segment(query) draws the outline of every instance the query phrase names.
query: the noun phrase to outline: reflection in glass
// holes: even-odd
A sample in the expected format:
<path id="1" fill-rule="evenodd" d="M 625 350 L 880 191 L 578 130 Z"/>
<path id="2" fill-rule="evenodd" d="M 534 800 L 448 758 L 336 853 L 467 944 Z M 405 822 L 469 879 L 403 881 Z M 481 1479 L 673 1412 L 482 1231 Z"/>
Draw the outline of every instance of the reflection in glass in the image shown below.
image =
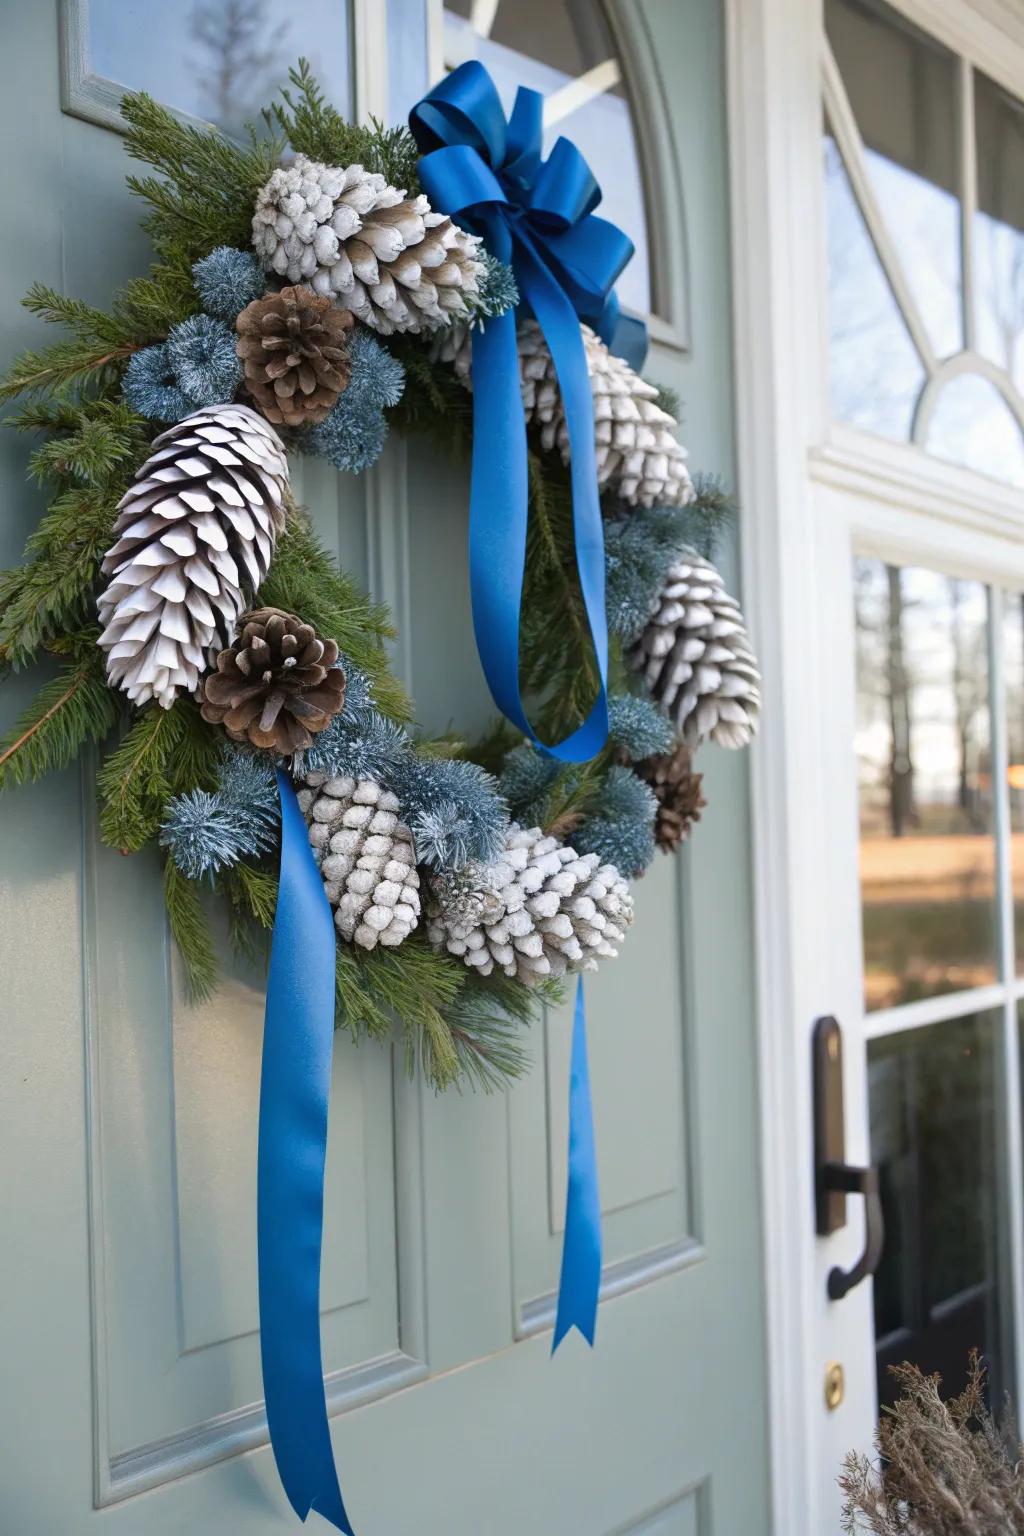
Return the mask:
<path id="1" fill-rule="evenodd" d="M 924 370 L 875 251 L 834 141 L 826 136 L 825 153 L 828 254 L 830 396 L 834 414 L 843 421 L 901 441 L 909 440 L 915 406 L 924 382 Z"/>
<path id="2" fill-rule="evenodd" d="M 600 0 L 581 5 L 569 0 L 505 0 L 498 4 L 490 37 L 482 38 L 470 27 L 471 0 L 449 0 L 445 7 L 445 60 L 450 67 L 476 57 L 489 69 L 507 112 L 511 109 L 517 86 L 523 84 L 548 96 L 616 57 L 616 47 Z M 640 158 L 631 110 L 622 80 L 591 97 L 545 132 L 544 149 L 548 154 L 560 135 L 570 136 L 586 158 L 603 190 L 598 214 L 625 229 L 637 251 L 616 286 L 622 304 L 644 314 L 651 309 L 650 263 Z"/>
<path id="3" fill-rule="evenodd" d="M 860 815 L 860 866 L 866 1007 L 873 1010 L 988 983 L 996 979 L 995 858 L 992 818 L 986 595 L 982 585 L 917 568 L 900 568 L 860 557 L 854 562 L 858 716 L 856 732 Z"/>
<path id="4" fill-rule="evenodd" d="M 827 34 L 864 144 L 867 170 L 885 222 L 937 355 L 942 356 L 959 351 L 962 345 L 961 265 L 956 132 L 956 61 L 950 54 L 884 6 L 859 0 L 826 0 Z"/>
<path id="5" fill-rule="evenodd" d="M 351 109 L 349 50 L 349 6 L 342 0 L 304 0 L 300 7 L 278 0 L 193 0 L 170 4 L 163 0 L 88 0 L 89 45 L 93 72 L 133 90 L 145 90 L 166 106 L 216 124 L 236 136 L 284 82 L 300 55 L 308 59 L 328 97 L 343 114 Z"/>
<path id="6" fill-rule="evenodd" d="M 993 383 L 978 374 L 960 374 L 944 385 L 928 424 L 926 448 L 939 456 L 1011 484 L 1024 485 L 1024 439 L 1016 419 Z"/>
<path id="7" fill-rule="evenodd" d="M 993 1086 L 995 1014 L 982 1014 L 870 1041 L 868 1059 L 872 1161 L 879 1166 L 886 1235 L 882 1260 L 873 1284 L 879 1401 L 891 1403 L 894 1393 L 888 1366 L 909 1359 L 926 1372 L 940 1371 L 946 1393 L 961 1391 L 970 1348 L 978 1347 L 990 1365 L 989 1390 L 996 1403 L 1009 1383 L 1006 1338 L 1002 1321 L 997 1248 L 998 1206 L 995 1139 L 997 1119 Z"/>
<path id="8" fill-rule="evenodd" d="M 1024 107 L 978 71 L 975 75 L 975 121 L 977 141 L 978 207 L 974 236 L 976 306 L 979 350 L 1009 374 L 1019 386 L 1024 385 Z"/>

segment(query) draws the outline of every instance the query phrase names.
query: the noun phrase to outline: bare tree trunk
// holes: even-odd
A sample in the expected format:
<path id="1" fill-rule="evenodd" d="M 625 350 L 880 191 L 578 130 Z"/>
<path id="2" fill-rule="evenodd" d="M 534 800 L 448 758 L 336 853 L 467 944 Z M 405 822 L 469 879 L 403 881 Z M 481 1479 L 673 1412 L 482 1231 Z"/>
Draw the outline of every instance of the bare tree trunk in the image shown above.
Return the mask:
<path id="1" fill-rule="evenodd" d="M 887 566 L 888 599 L 888 645 L 887 672 L 891 741 L 890 782 L 890 826 L 893 837 L 901 837 L 912 823 L 914 814 L 913 776 L 909 687 L 904 656 L 902 573 L 898 567 Z"/>

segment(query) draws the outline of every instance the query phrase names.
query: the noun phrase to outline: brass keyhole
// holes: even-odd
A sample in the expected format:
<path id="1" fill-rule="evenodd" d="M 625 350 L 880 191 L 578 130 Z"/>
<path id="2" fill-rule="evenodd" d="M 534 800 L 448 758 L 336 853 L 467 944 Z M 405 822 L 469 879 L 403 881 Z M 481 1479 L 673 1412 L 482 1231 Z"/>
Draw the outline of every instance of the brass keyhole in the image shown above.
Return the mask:
<path id="1" fill-rule="evenodd" d="M 830 1411 L 836 1410 L 842 1402 L 845 1394 L 845 1380 L 843 1366 L 839 1361 L 832 1361 L 826 1367 L 824 1383 L 824 1394 L 826 1407 Z"/>

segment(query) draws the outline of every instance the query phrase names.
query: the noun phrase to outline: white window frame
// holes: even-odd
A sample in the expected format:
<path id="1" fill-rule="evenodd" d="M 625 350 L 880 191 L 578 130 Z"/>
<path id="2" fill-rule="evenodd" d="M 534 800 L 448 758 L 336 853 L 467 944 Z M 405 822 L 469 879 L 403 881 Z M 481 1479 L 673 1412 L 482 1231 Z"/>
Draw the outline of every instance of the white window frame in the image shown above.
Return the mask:
<path id="1" fill-rule="evenodd" d="M 94 70 L 90 43 L 89 0 L 60 0 L 59 21 L 61 87 L 61 107 L 69 114 L 122 134 L 126 126 L 119 110 L 125 86 Z M 372 114 L 387 122 L 388 58 L 384 0 L 349 0 L 351 11 L 352 86 L 356 121 Z M 202 120 L 172 108 L 181 121 L 201 125 Z"/>
<path id="2" fill-rule="evenodd" d="M 814 544 L 822 503 L 837 492 L 853 495 L 882 529 L 898 529 L 901 512 L 920 510 L 938 519 L 969 568 L 979 547 L 1024 541 L 1024 492 L 930 457 L 918 446 L 894 444 L 828 419 L 826 252 L 821 150 L 823 89 L 828 87 L 820 0 L 726 0 L 738 469 L 746 606 L 761 659 L 768 707 L 752 755 L 752 778 L 764 1237 L 774 1529 L 782 1536 L 816 1536 L 828 1528 L 819 1509 L 823 1366 L 815 1332 L 822 1310 L 813 1221 L 810 1027 L 836 994 L 826 943 L 810 953 L 803 938 L 813 930 L 822 829 L 805 814 L 821 746 L 819 724 L 804 704 L 807 658 L 816 640 Z M 1008 0 L 888 0 L 893 7 L 1018 96 L 1024 95 L 1024 14 Z"/>

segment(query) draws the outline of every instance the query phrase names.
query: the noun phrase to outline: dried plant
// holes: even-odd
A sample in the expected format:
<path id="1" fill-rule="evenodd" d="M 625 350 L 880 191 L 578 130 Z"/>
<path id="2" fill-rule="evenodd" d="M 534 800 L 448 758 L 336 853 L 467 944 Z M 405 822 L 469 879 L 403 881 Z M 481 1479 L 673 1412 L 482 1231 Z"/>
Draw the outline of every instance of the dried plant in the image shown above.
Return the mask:
<path id="1" fill-rule="evenodd" d="M 940 1376 L 926 1376 L 909 1362 L 892 1369 L 902 1394 L 894 1405 L 884 1411 L 876 1437 L 878 1461 L 854 1452 L 847 1456 L 839 1483 L 845 1499 L 840 1529 L 848 1536 L 871 1532 L 875 1536 L 1024 1536 L 1024 1466 L 1015 1426 L 1009 1417 L 998 1425 L 984 1402 L 985 1369 L 972 1351 L 967 1386 L 961 1395 L 944 1400 L 940 1395 Z"/>

